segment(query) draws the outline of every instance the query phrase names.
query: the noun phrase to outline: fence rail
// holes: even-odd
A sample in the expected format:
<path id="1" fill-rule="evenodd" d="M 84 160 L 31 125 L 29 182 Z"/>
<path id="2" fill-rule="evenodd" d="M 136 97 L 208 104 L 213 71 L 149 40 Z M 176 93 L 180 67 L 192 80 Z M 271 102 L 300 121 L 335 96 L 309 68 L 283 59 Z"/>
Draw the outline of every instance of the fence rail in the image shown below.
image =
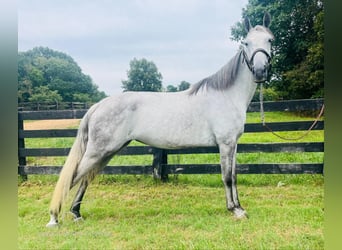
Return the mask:
<path id="1" fill-rule="evenodd" d="M 25 148 L 25 139 L 30 138 L 76 137 L 77 129 L 24 130 L 24 120 L 78 119 L 82 118 L 86 110 L 61 110 L 39 111 L 19 111 L 18 114 L 18 174 L 24 176 L 32 174 L 57 174 L 61 171 L 61 166 L 28 166 L 26 163 L 27 157 L 39 157 L 66 156 L 69 152 L 70 148 Z M 167 178 L 167 174 L 207 174 L 220 173 L 220 164 L 168 164 L 167 159 L 167 155 L 184 154 L 215 154 L 219 153 L 217 147 L 202 147 L 172 150 L 160 149 L 148 146 L 129 146 L 120 151 L 117 155 L 152 155 L 153 159 L 151 165 L 121 166 L 108 166 L 103 169 L 101 173 L 106 174 L 149 174 L 156 173 L 163 178 Z M 284 164 L 271 163 L 267 164 L 237 164 L 237 172 L 244 174 L 258 173 L 273 174 L 295 174 L 304 173 L 319 174 L 323 173 L 323 163 L 316 163 L 298 164 L 294 163 Z M 268 143 L 238 144 L 237 153 L 267 152 L 324 152 L 324 142 L 311 142 L 287 143 Z M 264 111 L 316 111 L 320 109 L 323 104 L 323 99 L 308 100 L 297 100 L 277 102 L 264 102 Z M 273 131 L 295 131 L 306 130 L 312 123 L 312 121 L 297 121 L 293 122 L 274 122 L 269 124 Z M 250 133 L 267 132 L 263 126 L 259 123 L 245 124 L 245 132 Z M 259 103 L 251 103 L 247 112 L 259 112 Z M 314 126 L 313 130 L 324 130 L 324 121 L 320 121 Z"/>
<path id="2" fill-rule="evenodd" d="M 88 109 L 92 104 L 93 103 L 81 102 L 20 102 L 22 103 L 18 103 L 18 111 L 30 111 L 51 110 L 65 110 L 84 109 Z"/>

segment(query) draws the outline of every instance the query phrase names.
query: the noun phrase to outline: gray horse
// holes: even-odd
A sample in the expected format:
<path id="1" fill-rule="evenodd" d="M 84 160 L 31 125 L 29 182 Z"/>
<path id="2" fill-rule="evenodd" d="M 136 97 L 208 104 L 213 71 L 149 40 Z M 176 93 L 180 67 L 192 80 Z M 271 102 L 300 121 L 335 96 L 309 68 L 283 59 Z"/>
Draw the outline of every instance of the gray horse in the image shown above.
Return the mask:
<path id="1" fill-rule="evenodd" d="M 269 14 L 265 13 L 262 25 L 252 27 L 249 20 L 245 18 L 245 26 L 248 33 L 236 55 L 224 66 L 217 73 L 202 80 L 187 90 L 174 93 L 126 92 L 118 96 L 109 97 L 92 106 L 81 121 L 77 136 L 57 182 L 50 207 L 50 221 L 46 226 L 51 227 L 58 225 L 58 218 L 62 204 L 72 187 L 81 182 L 79 189 L 72 204 L 71 211 L 74 215 L 76 220 L 81 219 L 80 210 L 80 205 L 88 185 L 94 177 L 109 161 L 115 154 L 132 140 L 136 140 L 155 147 L 171 149 L 201 146 L 219 146 L 223 182 L 225 188 L 227 207 L 238 219 L 248 216 L 239 203 L 236 179 L 236 155 L 237 141 L 243 132 L 247 108 L 254 94 L 258 82 L 264 82 L 267 78 L 270 61 L 271 41 L 275 38 L 269 28 L 271 18 Z"/>

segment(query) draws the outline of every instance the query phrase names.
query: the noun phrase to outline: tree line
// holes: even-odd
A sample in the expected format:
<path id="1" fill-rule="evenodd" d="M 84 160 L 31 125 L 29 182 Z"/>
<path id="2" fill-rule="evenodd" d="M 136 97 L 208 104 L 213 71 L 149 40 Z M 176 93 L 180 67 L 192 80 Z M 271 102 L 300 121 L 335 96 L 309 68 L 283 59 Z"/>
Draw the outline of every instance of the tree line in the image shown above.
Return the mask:
<path id="1" fill-rule="evenodd" d="M 37 47 L 27 51 L 18 53 L 18 102 L 76 102 L 96 102 L 107 96 L 103 91 L 98 91 L 98 86 L 94 84 L 90 76 L 84 74 L 73 58 L 66 54 L 46 47 Z"/>
<path id="2" fill-rule="evenodd" d="M 62 52 L 56 51 L 46 47 L 37 47 L 27 51 L 18 53 L 18 102 L 54 103 L 67 102 L 72 102 L 95 103 L 107 96 L 104 92 L 98 90 L 98 86 L 94 84 L 90 76 L 84 74 L 76 62 L 68 55 Z M 162 76 L 154 62 L 144 59 L 139 59 L 134 58 L 130 63 L 130 68 L 127 74 L 128 80 L 122 81 L 122 85 L 123 91 L 167 91 L 171 92 L 184 90 L 190 87 L 190 83 L 183 81 L 177 86 L 169 85 L 164 89 L 162 85 Z"/>
<path id="3" fill-rule="evenodd" d="M 285 1 L 280 0 L 250 0 L 242 12 L 242 18 L 248 16 L 253 25 L 261 23 L 264 12 L 268 11 L 272 16 L 271 28 L 276 38 L 273 43 L 272 76 L 264 91 L 264 100 L 299 99 L 323 97 L 324 93 L 324 9 L 323 2 L 319 0 Z M 29 101 L 34 102 L 44 101 L 61 102 L 96 102 L 107 96 L 103 91 L 99 91 L 97 86 L 88 75 L 83 74 L 81 69 L 73 59 L 67 54 L 42 47 L 37 47 L 26 52 L 18 52 L 18 102 L 25 102 Z M 190 87 L 190 82 L 182 81 L 177 85 L 168 84 L 165 89 L 162 84 L 162 76 L 154 62 L 146 60 L 145 58 L 139 59 L 134 58 L 130 62 L 126 80 L 122 81 L 122 91 L 165 91 L 172 92 L 185 90 Z M 231 29 L 231 39 L 237 41 L 242 40 L 246 34 L 242 21 L 236 23 Z M 258 100 L 258 90 L 252 100 Z"/>

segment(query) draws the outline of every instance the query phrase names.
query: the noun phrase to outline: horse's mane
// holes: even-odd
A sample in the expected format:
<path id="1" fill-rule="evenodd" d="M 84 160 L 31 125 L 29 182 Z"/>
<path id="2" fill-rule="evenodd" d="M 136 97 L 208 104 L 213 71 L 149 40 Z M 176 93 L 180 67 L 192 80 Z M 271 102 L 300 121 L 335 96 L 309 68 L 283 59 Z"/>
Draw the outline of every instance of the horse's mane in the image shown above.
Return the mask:
<path id="1" fill-rule="evenodd" d="M 189 95 L 197 94 L 199 90 L 205 88 L 206 90 L 210 89 L 219 90 L 223 90 L 227 89 L 234 84 L 239 68 L 241 64 L 240 61 L 242 53 L 242 50 L 239 50 L 235 56 L 225 65 L 216 73 L 210 76 L 203 79 L 197 83 L 192 86 L 189 92 Z"/>

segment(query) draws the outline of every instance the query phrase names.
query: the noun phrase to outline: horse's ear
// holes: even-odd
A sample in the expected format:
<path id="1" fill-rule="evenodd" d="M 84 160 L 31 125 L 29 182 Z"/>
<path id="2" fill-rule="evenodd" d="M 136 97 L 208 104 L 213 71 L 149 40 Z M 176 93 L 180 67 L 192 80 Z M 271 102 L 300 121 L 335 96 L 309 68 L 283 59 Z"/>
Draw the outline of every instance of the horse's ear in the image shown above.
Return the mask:
<path id="1" fill-rule="evenodd" d="M 264 25 L 267 29 L 270 25 L 271 21 L 271 15 L 267 12 L 265 12 L 263 19 L 263 27 Z"/>
<path id="2" fill-rule="evenodd" d="M 245 29 L 247 32 L 248 34 L 249 30 L 253 27 L 252 26 L 248 17 L 245 17 L 244 22 Z"/>

